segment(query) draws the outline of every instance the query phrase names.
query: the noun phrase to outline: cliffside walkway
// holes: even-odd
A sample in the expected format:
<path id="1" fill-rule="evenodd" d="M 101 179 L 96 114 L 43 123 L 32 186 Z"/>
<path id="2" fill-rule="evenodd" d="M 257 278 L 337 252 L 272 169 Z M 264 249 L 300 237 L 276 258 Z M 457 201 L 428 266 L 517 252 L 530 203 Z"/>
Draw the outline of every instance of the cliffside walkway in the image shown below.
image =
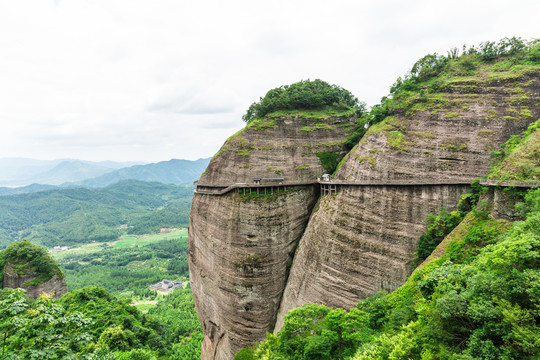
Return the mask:
<path id="1" fill-rule="evenodd" d="M 265 194 L 272 194 L 276 191 L 290 187 L 320 185 L 321 195 L 337 193 L 338 187 L 345 186 L 422 186 L 445 185 L 468 185 L 472 184 L 473 180 L 449 179 L 444 179 L 440 180 L 428 179 L 418 180 L 371 180 L 349 181 L 338 180 L 324 181 L 320 180 L 255 184 L 256 183 L 214 184 L 194 183 L 197 187 L 194 193 L 212 195 L 224 195 L 232 191 L 237 190 L 244 193 L 244 194 L 254 192 Z M 521 181 L 499 180 L 480 180 L 480 184 L 485 186 L 500 187 L 512 187 L 531 188 L 540 186 L 540 181 Z"/>
<path id="2" fill-rule="evenodd" d="M 540 185 L 540 181 L 526 181 L 504 180 L 490 180 L 482 179 L 481 181 L 480 179 L 480 184 L 484 186 L 505 187 L 517 187 L 526 188 L 539 187 Z"/>

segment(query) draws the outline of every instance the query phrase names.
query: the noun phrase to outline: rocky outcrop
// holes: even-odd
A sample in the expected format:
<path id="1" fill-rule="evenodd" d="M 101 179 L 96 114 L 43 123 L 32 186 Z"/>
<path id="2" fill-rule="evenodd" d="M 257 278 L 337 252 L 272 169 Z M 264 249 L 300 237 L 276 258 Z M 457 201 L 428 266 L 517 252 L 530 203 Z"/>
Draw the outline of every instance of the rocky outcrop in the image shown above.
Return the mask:
<path id="1" fill-rule="evenodd" d="M 198 193 L 194 195 L 191 208 L 189 232 L 190 242 L 189 252 L 190 278 L 195 301 L 202 324 L 205 337 L 203 342 L 202 359 L 231 359 L 236 351 L 264 338 L 267 332 L 273 330 L 277 312 L 296 246 L 305 229 L 313 207 L 318 198 L 319 188 L 312 185 L 276 189 L 267 195 L 232 192 L 222 196 L 215 196 Z M 254 121 L 244 129 L 230 138 L 211 161 L 199 184 L 214 184 L 253 183 L 253 177 L 282 177 L 284 182 L 314 181 L 324 173 L 329 159 L 336 163 L 345 153 L 343 144 L 354 118 L 332 118 L 312 120 L 300 117 L 288 116 Z"/>
<path id="2" fill-rule="evenodd" d="M 518 134 L 525 130 L 530 123 L 538 119 L 540 115 L 540 72 L 534 72 L 517 78 L 512 81 L 477 81 L 453 83 L 445 88 L 448 92 L 426 95 L 422 102 L 413 105 L 409 108 L 387 118 L 382 122 L 371 127 L 354 150 L 347 155 L 348 159 L 336 174 L 336 179 L 471 179 L 486 175 L 491 160 L 490 152 L 499 148 L 511 135 Z"/>
<path id="3" fill-rule="evenodd" d="M 67 293 L 68 289 L 64 278 L 54 274 L 51 279 L 42 283 L 33 284 L 33 281 L 40 275 L 28 269 L 24 269 L 22 272 L 16 269 L 17 265 L 6 263 L 3 274 L 3 288 L 22 288 L 26 290 L 26 294 L 36 299 L 44 293 L 51 295 L 55 298 L 58 298 Z"/>
<path id="4" fill-rule="evenodd" d="M 228 139 L 211 161 L 208 167 L 201 177 L 198 183 L 219 184 L 227 184 L 242 182 L 252 182 L 253 177 L 284 177 L 289 182 L 306 180 L 312 181 L 328 170 L 323 167 L 320 157 L 330 153 L 334 153 L 337 159 L 341 159 L 346 153 L 343 144 L 349 131 L 355 122 L 356 118 L 332 118 L 311 120 L 297 116 L 286 116 L 252 121 L 243 129 Z"/>
<path id="5" fill-rule="evenodd" d="M 424 219 L 428 213 L 433 212 L 443 206 L 450 210 L 454 210 L 460 196 L 469 190 L 469 185 L 424 185 L 422 186 L 380 186 L 344 187 L 334 196 L 326 195 L 319 200 L 318 209 L 312 216 L 296 253 L 277 319 L 276 331 L 283 325 L 283 316 L 290 310 L 307 303 L 320 303 L 333 307 L 352 308 L 361 300 L 381 290 L 391 291 L 402 285 L 412 271 L 411 264 L 419 237 L 425 230 Z"/>

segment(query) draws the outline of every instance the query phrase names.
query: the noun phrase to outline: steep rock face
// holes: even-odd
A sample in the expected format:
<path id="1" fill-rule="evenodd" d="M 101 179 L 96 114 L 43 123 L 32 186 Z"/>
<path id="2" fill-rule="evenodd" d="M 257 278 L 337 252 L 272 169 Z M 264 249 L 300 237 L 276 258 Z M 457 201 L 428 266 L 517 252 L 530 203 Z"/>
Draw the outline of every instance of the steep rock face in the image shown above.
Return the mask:
<path id="1" fill-rule="evenodd" d="M 444 88 L 445 92 L 431 95 L 424 101 L 372 127 L 354 150 L 350 152 L 334 178 L 340 180 L 355 181 L 368 179 L 387 180 L 409 180 L 435 183 L 427 186 L 394 186 L 342 187 L 335 197 L 327 196 L 321 199 L 299 244 L 281 303 L 275 330 L 279 330 L 284 316 L 288 311 L 307 303 L 320 303 L 333 307 L 352 307 L 360 300 L 382 289 L 392 291 L 401 285 L 411 272 L 410 262 L 414 255 L 418 236 L 426 229 L 423 220 L 428 213 L 437 211 L 442 205 L 453 211 L 461 195 L 469 188 L 464 185 L 436 185 L 440 180 L 470 180 L 486 174 L 490 159 L 489 153 L 510 137 L 526 129 L 528 124 L 540 117 L 540 81 L 537 71 L 512 80 L 498 81 L 475 81 L 474 92 L 468 82 L 447 84 Z"/>
<path id="2" fill-rule="evenodd" d="M 295 248 L 304 231 L 312 209 L 317 199 L 319 190 L 316 186 L 287 187 L 270 195 L 259 196 L 234 192 L 219 196 L 196 193 L 192 201 L 189 230 L 190 244 L 189 253 L 190 277 L 195 301 L 205 336 L 202 349 L 202 359 L 231 359 L 236 351 L 264 338 L 266 333 L 273 330 L 276 316 Z M 255 121 L 227 141 L 213 159 L 198 184 L 230 185 L 236 183 L 252 183 L 254 177 L 283 177 L 285 182 L 314 181 L 326 171 L 316 153 L 334 154 L 337 161 L 345 152 L 343 145 L 348 128 L 356 119 L 333 118 L 313 120 L 289 117 L 281 117 Z"/>
<path id="3" fill-rule="evenodd" d="M 343 146 L 348 130 L 357 119 L 351 118 L 333 118 L 312 120 L 299 117 L 286 116 L 288 117 L 267 118 L 260 120 L 255 120 L 249 124 L 245 128 L 229 138 L 219 151 L 212 159 L 206 171 L 200 178 L 199 183 L 222 184 L 227 185 L 238 182 L 252 182 L 252 177 L 284 177 L 287 182 L 307 180 L 312 181 L 326 172 L 316 154 L 331 153 L 336 153 L 340 159 L 346 152 Z"/>
<path id="4" fill-rule="evenodd" d="M 513 80 L 499 81 L 481 81 L 453 83 L 446 86 L 444 92 L 427 95 L 423 101 L 396 115 L 388 117 L 382 122 L 371 127 L 356 148 L 347 155 L 348 159 L 336 174 L 336 179 L 358 180 L 367 179 L 472 179 L 486 174 L 490 160 L 490 152 L 496 149 L 512 135 L 524 131 L 530 123 L 538 119 L 540 115 L 540 72 L 533 72 Z"/>
<path id="5" fill-rule="evenodd" d="M 44 292 L 48 294 L 53 294 L 53 298 L 58 298 L 67 293 L 67 286 L 64 278 L 60 278 L 58 275 L 54 275 L 51 279 L 43 283 L 36 285 L 29 285 L 29 283 L 39 275 L 27 269 L 21 274 L 15 269 L 13 264 L 7 263 L 4 269 L 3 280 L 3 288 L 21 288 L 26 289 L 26 294 L 34 298 L 38 298 Z"/>

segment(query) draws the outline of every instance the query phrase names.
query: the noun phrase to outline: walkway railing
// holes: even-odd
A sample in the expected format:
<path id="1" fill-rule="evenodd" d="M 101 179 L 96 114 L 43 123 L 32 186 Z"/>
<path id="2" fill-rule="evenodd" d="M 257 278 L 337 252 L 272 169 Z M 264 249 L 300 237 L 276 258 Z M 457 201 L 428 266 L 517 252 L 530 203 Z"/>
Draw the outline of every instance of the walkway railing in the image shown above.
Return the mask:
<path id="1" fill-rule="evenodd" d="M 522 187 L 526 188 L 539 187 L 540 185 L 540 181 L 532 181 L 534 180 L 528 181 L 506 180 L 491 180 L 483 179 L 478 182 L 482 185 L 486 186 L 509 187 Z"/>
<path id="2" fill-rule="evenodd" d="M 231 185 L 195 183 L 197 187 L 195 192 L 200 194 L 217 195 L 223 195 L 237 189 L 244 189 L 244 193 L 248 188 L 250 191 L 259 191 L 263 189 L 269 189 L 273 194 L 273 188 L 320 185 L 322 194 L 336 194 L 338 186 L 414 186 L 437 185 L 467 185 L 472 183 L 472 181 L 466 180 L 445 179 L 446 180 L 378 180 L 344 181 L 339 180 L 325 181 L 303 181 L 260 184 L 236 183 Z"/>
<path id="3" fill-rule="evenodd" d="M 472 184 L 473 180 L 452 179 L 442 179 L 438 180 L 430 179 L 422 180 L 371 180 L 349 181 L 340 180 L 322 181 L 318 180 L 314 181 L 303 181 L 260 184 L 237 183 L 228 185 L 224 184 L 207 184 L 195 182 L 197 189 L 194 191 L 199 194 L 218 195 L 223 195 L 237 189 L 244 189 L 244 194 L 247 189 L 258 192 L 261 190 L 269 188 L 272 194 L 274 188 L 280 188 L 298 186 L 304 186 L 321 185 L 321 194 L 336 194 L 338 186 L 424 186 L 447 185 L 468 185 Z M 522 181 L 500 180 L 480 180 L 480 184 L 486 186 L 517 187 L 526 187 L 528 188 L 540 186 L 540 181 Z"/>

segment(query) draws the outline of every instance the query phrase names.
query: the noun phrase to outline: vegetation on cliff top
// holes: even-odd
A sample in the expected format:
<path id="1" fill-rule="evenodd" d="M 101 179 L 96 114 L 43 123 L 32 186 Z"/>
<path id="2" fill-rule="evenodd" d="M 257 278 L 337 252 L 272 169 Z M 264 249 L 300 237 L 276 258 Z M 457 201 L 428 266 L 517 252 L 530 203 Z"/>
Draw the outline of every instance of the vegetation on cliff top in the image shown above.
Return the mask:
<path id="1" fill-rule="evenodd" d="M 365 104 L 359 102 L 357 98 L 347 90 L 335 85 L 331 85 L 321 80 L 317 79 L 312 81 L 308 80 L 302 81 L 288 85 L 284 85 L 271 90 L 257 102 L 252 103 L 246 113 L 242 117 L 244 121 L 249 122 L 257 118 L 262 118 L 269 114 L 277 111 L 281 111 L 285 112 L 299 110 L 318 110 L 323 112 L 336 113 L 350 112 L 352 109 L 352 114 L 358 112 L 362 113 L 365 109 Z"/>
<path id="2" fill-rule="evenodd" d="M 0 252 L 0 284 L 3 283 L 4 272 L 7 264 L 11 264 L 13 269 L 17 274 L 29 276 L 35 274 L 36 276 L 33 280 L 29 281 L 27 285 L 34 286 L 47 282 L 56 274 L 61 279 L 65 276 L 56 262 L 45 248 L 33 244 L 26 240 L 11 243 L 7 248 Z"/>
<path id="3" fill-rule="evenodd" d="M 359 117 L 358 121 L 346 144 L 350 150 L 358 143 L 367 131 L 390 133 L 403 132 L 403 126 L 395 116 L 400 115 L 410 116 L 417 111 L 429 111 L 434 114 L 446 109 L 451 105 L 460 105 L 459 101 L 450 99 L 450 92 L 467 94 L 474 96 L 478 88 L 483 86 L 488 87 L 495 81 L 516 81 L 516 86 L 509 89 L 514 107 L 512 115 L 504 115 L 509 119 L 518 120 L 522 118 L 529 119 L 530 111 L 523 104 L 528 100 L 528 96 L 520 85 L 519 80 L 529 73 L 540 70 L 540 39 L 528 41 L 516 37 L 505 38 L 497 42 L 484 42 L 477 46 L 464 47 L 461 51 L 457 48 L 451 49 L 446 56 L 435 53 L 427 55 L 416 62 L 405 76 L 398 78 L 391 88 L 389 95 L 382 98 L 381 102 Z M 460 116 L 457 107 L 455 112 L 445 113 L 446 117 Z M 380 127 L 369 127 L 382 122 L 386 120 Z M 405 136 L 402 141 L 414 141 Z"/>

